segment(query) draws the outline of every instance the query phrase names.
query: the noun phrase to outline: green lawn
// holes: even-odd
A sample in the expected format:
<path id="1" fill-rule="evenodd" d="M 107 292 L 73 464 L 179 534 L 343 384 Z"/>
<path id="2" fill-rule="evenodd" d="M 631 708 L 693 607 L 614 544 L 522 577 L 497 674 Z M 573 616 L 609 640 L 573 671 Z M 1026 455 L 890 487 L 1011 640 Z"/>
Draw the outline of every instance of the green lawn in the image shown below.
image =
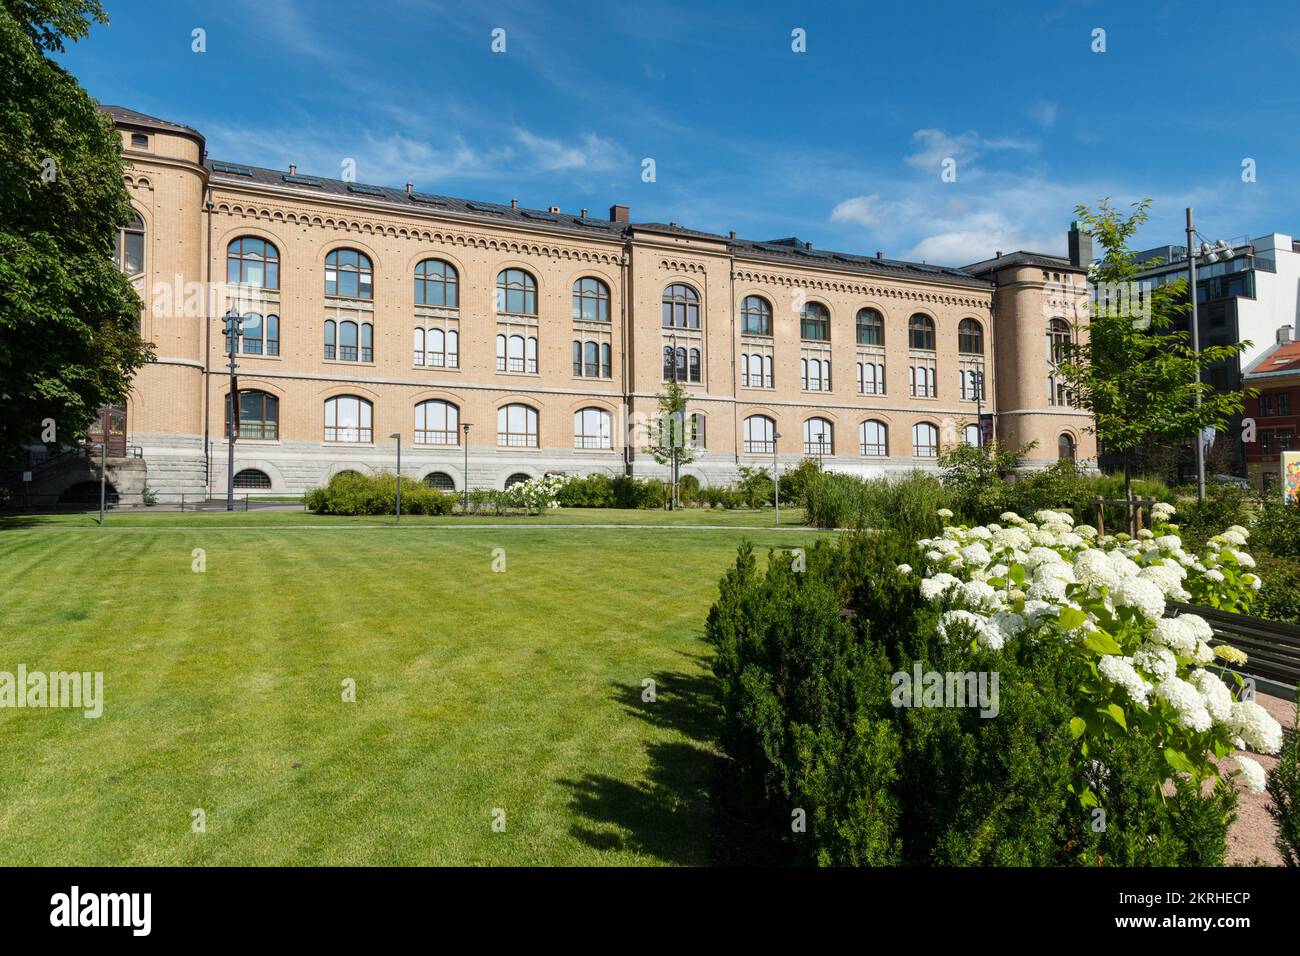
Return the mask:
<path id="1" fill-rule="evenodd" d="M 718 770 L 703 623 L 720 577 L 745 536 L 761 550 L 810 544 L 817 532 L 675 528 L 597 529 L 573 524 L 647 514 L 559 512 L 493 529 L 494 519 L 434 519 L 397 530 L 291 513 L 238 515 L 112 514 L 105 529 L 77 530 L 81 518 L 54 518 L 49 526 L 0 530 L 0 581 L 5 581 L 1 669 L 103 671 L 105 711 L 98 721 L 69 710 L 0 709 L 0 864 L 701 864 L 728 858 L 726 820 L 708 796 Z M 643 679 L 657 682 L 658 702 L 642 703 Z M 195 807 L 206 812 L 207 833 L 190 832 Z M 357 703 L 341 701 L 343 679 L 356 680 Z M 206 572 L 191 571 L 194 548 L 205 550 Z M 491 830 L 493 809 L 506 810 L 505 832 Z M 491 570 L 495 548 L 504 548 L 506 571 Z M 742 513 L 703 513 L 741 523 Z"/>

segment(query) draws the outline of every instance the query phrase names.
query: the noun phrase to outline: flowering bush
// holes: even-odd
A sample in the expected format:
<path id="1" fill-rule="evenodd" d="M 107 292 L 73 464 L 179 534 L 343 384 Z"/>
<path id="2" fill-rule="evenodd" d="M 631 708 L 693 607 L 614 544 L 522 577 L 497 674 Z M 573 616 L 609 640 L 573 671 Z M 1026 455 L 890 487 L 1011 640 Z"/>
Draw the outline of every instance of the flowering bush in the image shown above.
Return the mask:
<path id="1" fill-rule="evenodd" d="M 1210 648 L 1211 628 L 1203 618 L 1192 614 L 1165 617 L 1168 600 L 1189 601 L 1233 612 L 1248 611 L 1261 584 L 1245 546 L 1249 532 L 1237 525 L 1210 539 L 1200 554 L 1188 554 L 1172 523 L 1173 506 L 1161 503 L 1152 510 L 1156 528 L 1133 537 L 1125 534 L 1100 536 L 1089 526 L 1075 527 L 1071 515 L 1039 510 L 1031 521 L 1007 511 L 996 524 L 944 528 L 941 536 L 922 540 L 921 596 L 940 608 L 939 633 L 942 641 L 969 641 L 972 649 L 1005 650 L 1015 642 L 1060 642 L 1084 666 L 1089 677 L 1077 687 L 1070 731 L 1075 739 L 1078 774 L 1070 789 L 1086 808 L 1098 806 L 1105 789 L 1104 777 L 1089 759 L 1089 746 L 1129 737 L 1162 754 L 1166 766 L 1197 784 L 1228 772 L 1241 776 L 1252 791 L 1263 788 L 1264 774 L 1256 762 L 1237 752 L 1234 772 L 1215 762 L 1247 747 L 1263 753 L 1277 753 L 1282 741 L 1281 726 L 1254 700 L 1237 700 L 1212 666 L 1216 661 L 1243 664 L 1246 655 L 1233 647 Z"/>
<path id="2" fill-rule="evenodd" d="M 546 510 L 559 507 L 559 494 L 568 480 L 565 476 L 555 475 L 547 475 L 533 478 L 512 486 L 506 490 L 515 506 L 524 508 L 527 513 L 543 514 Z"/>

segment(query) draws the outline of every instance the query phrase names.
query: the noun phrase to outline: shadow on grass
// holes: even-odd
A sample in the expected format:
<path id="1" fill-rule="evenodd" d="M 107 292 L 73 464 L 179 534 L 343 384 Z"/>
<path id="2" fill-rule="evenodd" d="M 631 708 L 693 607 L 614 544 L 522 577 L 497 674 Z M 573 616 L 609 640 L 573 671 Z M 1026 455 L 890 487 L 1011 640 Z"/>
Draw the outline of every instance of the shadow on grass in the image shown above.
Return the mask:
<path id="1" fill-rule="evenodd" d="M 649 764 L 641 780 L 631 781 L 590 773 L 577 780 L 560 781 L 573 792 L 572 807 L 588 824 L 574 824 L 570 833 L 594 849 L 633 851 L 666 863 L 684 865 L 743 865 L 768 862 L 752 849 L 753 839 L 739 809 L 739 789 L 735 766 L 718 748 L 721 714 L 712 673 L 659 672 L 654 674 L 656 701 L 643 701 L 643 686 L 616 684 L 611 691 L 627 715 L 686 737 L 689 742 L 650 743 L 645 749 Z"/>

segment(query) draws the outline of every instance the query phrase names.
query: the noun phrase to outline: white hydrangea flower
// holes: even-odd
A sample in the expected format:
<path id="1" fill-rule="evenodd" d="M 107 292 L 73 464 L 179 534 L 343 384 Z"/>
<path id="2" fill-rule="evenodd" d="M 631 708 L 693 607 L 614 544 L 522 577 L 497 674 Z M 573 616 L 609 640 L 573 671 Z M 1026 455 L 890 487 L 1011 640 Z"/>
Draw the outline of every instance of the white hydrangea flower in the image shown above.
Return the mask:
<path id="1" fill-rule="evenodd" d="M 941 518 L 947 520 L 953 518 L 954 514 L 950 509 L 944 508 L 940 508 L 936 513 Z"/>
<path id="2" fill-rule="evenodd" d="M 1116 586 L 1111 595 L 1113 601 L 1116 606 L 1132 607 L 1150 620 L 1160 620 L 1164 614 L 1166 599 L 1159 587 L 1147 580 L 1135 577 L 1122 579 Z"/>
<path id="3" fill-rule="evenodd" d="M 909 564 L 903 563 L 897 566 L 897 571 L 902 575 L 907 575 L 912 572 L 912 568 Z"/>
<path id="4" fill-rule="evenodd" d="M 1175 676 L 1163 678 L 1156 686 L 1156 696 L 1165 701 L 1175 710 L 1177 722 L 1184 727 L 1198 733 L 1209 730 L 1213 722 L 1199 691 L 1194 685 Z"/>
<path id="5" fill-rule="evenodd" d="M 995 628 L 991 627 L 986 619 L 975 613 L 963 610 L 955 610 L 944 613 L 941 617 L 937 628 L 941 641 L 948 642 L 951 630 L 967 628 L 972 632 L 980 645 L 995 650 L 1001 649 L 1004 643 L 1003 634 Z"/>
<path id="6" fill-rule="evenodd" d="M 1266 773 L 1260 764 L 1251 758 L 1241 754 L 1235 754 L 1234 758 L 1247 788 L 1251 793 L 1262 793 L 1266 791 L 1267 779 Z"/>
<path id="7" fill-rule="evenodd" d="M 1103 677 L 1125 690 L 1133 701 L 1141 705 L 1146 705 L 1151 686 L 1135 669 L 1131 658 L 1114 655 L 1102 655 L 1097 662 L 1098 670 Z"/>
<path id="8" fill-rule="evenodd" d="M 1158 681 L 1176 675 L 1177 667 L 1177 660 L 1175 654 L 1167 647 L 1155 644 L 1145 644 L 1133 654 L 1133 664 Z"/>
<path id="9" fill-rule="evenodd" d="M 960 587 L 961 598 L 968 604 L 979 609 L 993 609 L 1001 604 L 1001 594 L 988 584 L 977 580 L 973 580 L 964 583 Z"/>
<path id="10" fill-rule="evenodd" d="M 1228 720 L 1231 714 L 1233 699 L 1231 691 L 1218 676 L 1209 671 L 1197 668 L 1190 673 L 1188 680 L 1200 693 L 1204 704 L 1212 719 L 1217 723 L 1223 723 Z"/>
<path id="11" fill-rule="evenodd" d="M 1182 615 L 1174 618 L 1162 618 L 1156 621 L 1154 630 L 1151 636 L 1152 641 L 1169 647 L 1181 655 L 1190 656 L 1196 649 L 1198 640 L 1189 627 L 1185 619 L 1191 615 Z"/>
<path id="12" fill-rule="evenodd" d="M 987 548 L 983 543 L 976 542 L 961 549 L 959 553 L 961 558 L 967 565 L 977 568 L 984 568 L 993 560 Z"/>
<path id="13" fill-rule="evenodd" d="M 1281 749 L 1283 736 L 1281 726 L 1261 705 L 1253 701 L 1233 701 L 1230 717 L 1227 722 L 1230 731 L 1236 734 L 1253 749 L 1261 753 L 1271 754 L 1276 753 Z"/>
<path id="14" fill-rule="evenodd" d="M 942 596 L 952 588 L 959 588 L 962 583 L 959 579 L 949 573 L 939 573 L 922 581 L 920 587 L 921 594 L 927 600 L 933 601 Z"/>
<path id="15" fill-rule="evenodd" d="M 1118 582 L 1119 576 L 1104 553 L 1095 549 L 1089 549 L 1081 552 L 1075 556 L 1073 567 L 1078 581 L 1098 589 L 1102 587 L 1113 588 Z"/>

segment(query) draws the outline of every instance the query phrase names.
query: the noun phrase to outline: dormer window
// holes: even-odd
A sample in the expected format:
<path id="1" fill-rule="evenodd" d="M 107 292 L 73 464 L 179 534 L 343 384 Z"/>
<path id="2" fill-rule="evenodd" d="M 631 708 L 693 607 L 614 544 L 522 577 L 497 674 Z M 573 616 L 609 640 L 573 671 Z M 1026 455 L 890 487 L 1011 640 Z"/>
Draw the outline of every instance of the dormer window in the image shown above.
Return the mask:
<path id="1" fill-rule="evenodd" d="M 149 149 L 149 138 L 147 134 L 141 133 L 131 133 L 131 147 L 137 149 Z"/>

